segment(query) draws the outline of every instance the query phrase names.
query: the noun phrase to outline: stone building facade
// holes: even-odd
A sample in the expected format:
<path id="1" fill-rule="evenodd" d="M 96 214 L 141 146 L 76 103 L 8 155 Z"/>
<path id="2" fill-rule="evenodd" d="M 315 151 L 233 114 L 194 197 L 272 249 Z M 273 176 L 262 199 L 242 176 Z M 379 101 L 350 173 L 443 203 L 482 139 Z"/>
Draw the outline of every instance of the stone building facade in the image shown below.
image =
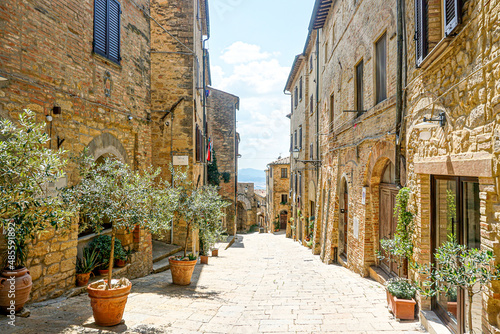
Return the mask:
<path id="1" fill-rule="evenodd" d="M 130 164 L 136 170 L 152 164 L 151 133 L 148 117 L 150 110 L 150 23 L 145 13 L 149 13 L 149 0 L 121 0 L 118 8 L 113 7 L 119 19 L 114 31 L 119 34 L 118 51 L 105 43 L 104 53 L 97 51 L 93 30 L 95 13 L 103 13 L 95 9 L 94 2 L 69 1 L 57 5 L 53 2 L 29 2 L 11 1 L 3 3 L 0 10 L 0 116 L 15 120 L 23 109 L 29 108 L 35 112 L 38 121 L 46 121 L 47 132 L 52 139 L 49 146 L 54 149 L 61 148 L 78 155 L 86 148 L 96 158 L 111 156 Z M 75 267 L 77 254 L 85 242 L 78 235 L 78 226 L 75 222 L 71 231 L 63 235 L 49 229 L 32 242 L 28 264 L 33 281 L 31 301 L 37 301 L 60 296 L 75 284 Z M 119 236 L 126 246 L 138 250 L 132 265 L 128 269 L 129 278 L 148 274 L 152 267 L 151 236 L 140 230 L 134 234 L 123 234 Z M 77 182 L 77 174 L 73 166 L 68 166 L 67 177 L 60 181 L 60 186 Z M 47 121 L 46 116 L 51 116 L 53 121 Z"/>
<path id="2" fill-rule="evenodd" d="M 451 2 L 447 7 L 448 13 L 454 13 L 455 21 L 445 14 L 438 1 L 429 1 L 427 8 L 423 7 L 422 18 L 428 22 L 428 36 L 417 34 L 417 42 L 413 41 L 413 32 L 421 29 L 414 9 L 415 1 L 406 1 L 407 11 L 406 20 L 408 48 L 406 84 L 407 90 L 406 97 L 405 149 L 408 178 L 407 186 L 412 190 L 411 202 L 416 214 L 416 235 L 417 243 L 416 260 L 426 264 L 432 261 L 431 254 L 447 238 L 447 229 L 455 230 L 458 241 L 471 247 L 492 250 L 496 257 L 496 264 L 500 263 L 500 252 L 498 224 L 499 212 L 499 160 L 500 64 L 499 1 L 474 1 L 458 2 L 456 9 Z M 473 301 L 473 327 L 475 332 L 498 333 L 500 326 L 500 286 L 495 282 L 485 291 L 475 295 Z M 435 311 L 454 332 L 461 333 L 470 329 L 464 314 L 454 314 L 448 310 L 448 298 L 440 296 L 433 300 L 419 299 L 422 309 Z M 430 122 L 435 126 L 430 129 L 420 128 L 424 117 L 440 119 L 442 114 L 444 123 Z M 469 304 L 465 293 L 458 298 L 459 305 Z M 455 215 L 451 221 L 446 217 Z M 456 205 L 445 205 L 451 201 Z"/>
<path id="3" fill-rule="evenodd" d="M 396 267 L 377 258 L 381 239 L 393 237 L 396 225 L 392 212 L 399 187 L 406 186 L 411 189 L 410 208 L 415 213 L 414 260 L 424 264 L 432 263 L 434 250 L 445 241 L 449 232 L 454 232 L 458 241 L 471 247 L 492 250 L 499 261 L 500 249 L 498 242 L 498 138 L 496 110 L 500 110 L 499 61 L 500 36 L 498 29 L 499 1 L 449 1 L 405 0 L 403 16 L 402 93 L 403 105 L 396 111 L 397 91 L 397 1 L 346 1 L 316 0 L 305 50 L 299 57 L 306 59 L 307 43 L 317 40 L 319 94 L 318 99 L 321 169 L 316 197 L 316 219 L 313 250 L 327 263 L 337 262 L 364 276 L 370 275 L 378 279 L 384 276 L 405 275 Z M 431 299 L 418 298 L 421 320 L 435 313 L 453 333 L 463 333 L 471 328 L 464 316 L 467 304 L 466 293 L 459 292 L 457 300 L 460 312 L 453 312 L 448 297 L 441 295 Z M 473 301 L 473 327 L 476 332 L 498 333 L 500 306 L 498 285 L 495 281 L 486 291 L 475 295 Z M 300 65 L 296 60 L 286 88 L 294 95 L 294 86 L 300 78 Z M 421 280 L 420 276 L 410 271 L 411 278 Z M 397 120 L 399 114 L 402 120 L 401 127 Z M 399 144 L 402 151 L 395 152 Z"/>
<path id="4" fill-rule="evenodd" d="M 268 164 L 268 168 L 266 171 L 266 219 L 267 225 L 266 227 L 268 232 L 273 232 L 276 230 L 286 230 L 287 235 L 291 235 L 292 227 L 289 223 L 291 218 L 290 211 L 291 206 L 290 205 L 290 157 L 280 158 Z M 280 225 L 276 228 L 275 223 Z"/>
<path id="5" fill-rule="evenodd" d="M 235 235 L 237 228 L 236 217 L 237 201 L 237 184 L 238 172 L 237 165 L 238 143 L 238 138 L 236 130 L 236 112 L 239 108 L 239 98 L 231 94 L 210 87 L 207 102 L 207 114 L 208 134 L 212 144 L 212 153 L 216 160 L 219 174 L 220 172 L 219 194 L 231 204 L 226 208 L 226 214 L 224 218 L 224 225 L 226 230 L 229 235 Z"/>
<path id="6" fill-rule="evenodd" d="M 317 96 L 319 92 L 318 73 L 318 59 L 315 55 L 316 42 L 315 36 L 309 35 L 303 53 L 296 56 L 284 91 L 289 93 L 291 98 L 291 113 L 286 116 L 290 118 L 290 149 L 291 155 L 290 166 L 291 170 L 290 181 L 291 195 L 290 193 L 291 213 L 293 220 L 291 237 L 304 243 L 314 234 L 310 222 L 315 220 L 316 198 L 316 191 L 319 173 L 319 124 L 318 101 Z"/>
<path id="7" fill-rule="evenodd" d="M 237 188 L 237 196 L 236 219 L 236 224 L 237 232 L 248 232 L 252 226 L 257 224 L 257 202 L 256 198 L 255 193 L 254 183 L 238 183 Z"/>
<path id="8" fill-rule="evenodd" d="M 187 172 L 188 180 L 196 187 L 206 184 L 206 147 L 207 143 L 206 122 L 206 88 L 210 81 L 208 66 L 208 52 L 205 48 L 205 42 L 209 36 L 209 22 L 207 0 L 176 1 L 172 0 L 151 0 L 151 16 L 155 21 L 151 21 L 151 118 L 152 158 L 154 166 L 162 167 L 164 179 L 171 180 L 169 165 Z M 186 237 L 185 221 L 175 219 L 172 232 L 157 237 L 174 244 L 181 244 Z M 196 238 L 190 237 L 190 248 L 195 246 Z"/>

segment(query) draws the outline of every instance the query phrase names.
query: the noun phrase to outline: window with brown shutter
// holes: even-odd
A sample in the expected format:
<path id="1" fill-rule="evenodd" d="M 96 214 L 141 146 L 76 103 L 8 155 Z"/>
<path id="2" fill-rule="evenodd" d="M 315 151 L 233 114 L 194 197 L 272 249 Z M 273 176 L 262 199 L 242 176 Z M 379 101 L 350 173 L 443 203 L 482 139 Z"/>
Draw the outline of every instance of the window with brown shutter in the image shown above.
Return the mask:
<path id="1" fill-rule="evenodd" d="M 334 96 L 333 93 L 330 97 L 330 102 L 329 119 L 329 132 L 332 133 L 333 133 L 334 129 Z"/>
<path id="2" fill-rule="evenodd" d="M 311 95 L 310 100 L 310 112 L 311 114 L 314 113 L 314 95 Z"/>
<path id="3" fill-rule="evenodd" d="M 364 96 L 363 67 L 363 60 L 356 66 L 355 71 L 355 78 L 356 76 L 355 85 L 356 98 L 355 105 L 356 103 L 357 116 L 361 116 L 364 106 Z"/>
<path id="4" fill-rule="evenodd" d="M 427 0 L 415 0 L 415 35 L 414 37 L 416 45 L 416 59 L 417 67 L 419 67 L 427 55 L 428 49 L 428 13 Z"/>
<path id="5" fill-rule="evenodd" d="M 376 103 L 379 103 L 383 101 L 387 98 L 387 68 L 386 64 L 387 60 L 386 47 L 386 33 L 376 42 L 375 50 L 376 48 Z"/>

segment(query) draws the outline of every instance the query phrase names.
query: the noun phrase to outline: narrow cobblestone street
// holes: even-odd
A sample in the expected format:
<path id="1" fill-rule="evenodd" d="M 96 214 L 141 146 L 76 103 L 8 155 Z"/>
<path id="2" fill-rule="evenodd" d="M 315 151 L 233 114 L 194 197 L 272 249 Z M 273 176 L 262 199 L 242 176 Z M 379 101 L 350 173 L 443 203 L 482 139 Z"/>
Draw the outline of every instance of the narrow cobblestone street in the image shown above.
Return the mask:
<path id="1" fill-rule="evenodd" d="M 124 316 L 124 323 L 113 328 L 99 328 L 94 325 L 89 299 L 86 294 L 53 303 L 40 307 L 32 306 L 30 318 L 16 318 L 16 328 L 9 327 L 4 318 L 0 323 L 1 333 L 123 333 L 353 333 L 409 333 L 423 332 L 418 322 L 400 322 L 394 319 L 387 310 L 384 288 L 370 279 L 364 279 L 342 267 L 324 264 L 306 248 L 282 235 L 259 234 L 238 235 L 238 241 L 227 250 L 221 249 L 218 258 L 209 258 L 209 265 L 197 265 L 191 286 L 185 287 L 176 286 L 171 283 L 170 271 L 134 280 Z"/>

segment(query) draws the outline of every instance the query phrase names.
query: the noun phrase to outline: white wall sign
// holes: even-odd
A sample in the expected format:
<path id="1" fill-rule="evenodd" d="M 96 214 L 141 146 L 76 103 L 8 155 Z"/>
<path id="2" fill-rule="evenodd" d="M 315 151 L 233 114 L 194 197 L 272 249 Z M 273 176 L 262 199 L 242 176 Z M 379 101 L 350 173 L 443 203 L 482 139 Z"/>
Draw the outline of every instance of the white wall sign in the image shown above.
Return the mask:
<path id="1" fill-rule="evenodd" d="M 366 203 L 366 192 L 367 188 L 365 187 L 363 187 L 362 190 L 362 204 L 365 205 Z"/>
<path id="2" fill-rule="evenodd" d="M 56 182 L 51 182 L 47 183 L 44 187 L 44 189 L 46 192 L 47 196 L 57 196 L 59 192 L 60 189 L 67 186 L 67 176 L 63 176 L 55 181 Z"/>
<path id="3" fill-rule="evenodd" d="M 354 217 L 353 222 L 353 233 L 355 238 L 358 239 L 359 237 L 359 219 L 356 217 Z"/>
<path id="4" fill-rule="evenodd" d="M 173 165 L 176 166 L 188 166 L 189 164 L 189 157 L 187 156 L 173 156 Z"/>

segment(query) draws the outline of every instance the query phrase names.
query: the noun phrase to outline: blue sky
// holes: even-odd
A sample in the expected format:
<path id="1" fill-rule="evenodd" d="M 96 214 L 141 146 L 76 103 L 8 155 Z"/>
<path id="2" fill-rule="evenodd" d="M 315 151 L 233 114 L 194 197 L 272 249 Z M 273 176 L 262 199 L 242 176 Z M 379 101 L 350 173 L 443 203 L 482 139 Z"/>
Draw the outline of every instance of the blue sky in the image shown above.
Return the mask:
<path id="1" fill-rule="evenodd" d="M 211 37 L 208 43 L 211 64 L 212 86 L 240 97 L 240 109 L 237 114 L 237 130 L 241 135 L 239 168 L 265 169 L 268 163 L 278 158 L 279 154 L 287 157 L 289 146 L 289 121 L 285 116 L 290 112 L 290 98 L 282 93 L 295 55 L 302 52 L 307 34 L 310 17 L 315 0 L 209 0 L 210 14 Z"/>

